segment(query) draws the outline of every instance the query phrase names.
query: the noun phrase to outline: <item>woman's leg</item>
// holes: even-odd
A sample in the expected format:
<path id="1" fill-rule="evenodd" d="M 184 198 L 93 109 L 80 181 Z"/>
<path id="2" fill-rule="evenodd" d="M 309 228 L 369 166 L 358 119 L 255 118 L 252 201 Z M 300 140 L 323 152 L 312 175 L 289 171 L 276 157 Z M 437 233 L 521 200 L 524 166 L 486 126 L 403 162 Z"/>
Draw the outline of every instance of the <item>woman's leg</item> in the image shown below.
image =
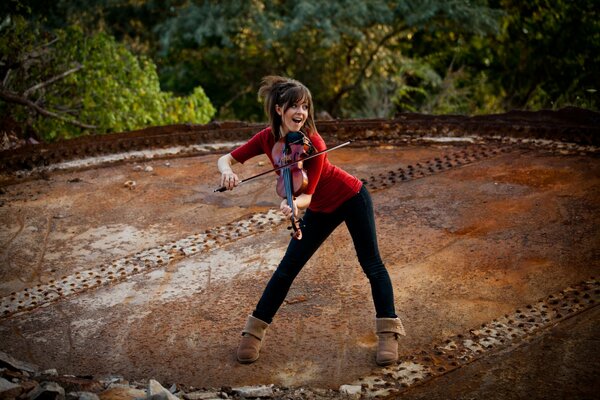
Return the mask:
<path id="1" fill-rule="evenodd" d="M 268 283 L 253 313 L 253 316 L 270 324 L 275 314 L 285 299 L 292 283 L 302 268 L 324 241 L 342 221 L 341 217 L 337 214 L 333 214 L 315 213 L 308 210 L 303 219 L 303 223 L 301 227 L 303 236 L 301 240 L 291 239 L 286 252 L 281 262 Z"/>
<path id="2" fill-rule="evenodd" d="M 378 247 L 372 201 L 367 189 L 363 186 L 360 192 L 341 206 L 346 224 L 353 240 L 356 251 L 360 264 L 370 283 L 377 318 L 396 318 L 394 302 L 393 287 L 387 270 L 384 265 L 380 256 Z"/>
<path id="3" fill-rule="evenodd" d="M 345 216 L 345 220 L 353 240 L 359 261 L 370 282 L 373 299 L 376 310 L 376 331 L 378 338 L 376 357 L 376 364 L 383 366 L 390 365 L 398 360 L 398 337 L 405 334 L 401 321 L 395 314 L 393 287 L 388 273 L 381 259 L 378 249 L 372 202 L 368 191 L 363 187 L 357 196 L 352 198 L 342 206 Z"/>
<path id="4" fill-rule="evenodd" d="M 238 360 L 242 363 L 252 363 L 258 359 L 260 350 L 266 329 L 284 300 L 294 279 L 305 264 L 331 232 L 341 223 L 341 219 L 320 214 L 316 216 L 308 210 L 301 228 L 304 235 L 301 240 L 291 239 L 284 257 L 268 283 L 254 312 L 248 319 L 246 326 L 243 331 L 237 353 Z"/>

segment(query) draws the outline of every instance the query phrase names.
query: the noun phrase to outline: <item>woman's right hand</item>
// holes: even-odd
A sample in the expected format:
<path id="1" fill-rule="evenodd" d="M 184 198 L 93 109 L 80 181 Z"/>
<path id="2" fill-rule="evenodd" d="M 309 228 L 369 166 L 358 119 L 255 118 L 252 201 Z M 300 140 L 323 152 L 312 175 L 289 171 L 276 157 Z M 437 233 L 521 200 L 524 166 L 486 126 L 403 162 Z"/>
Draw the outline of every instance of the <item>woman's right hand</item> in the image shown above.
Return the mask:
<path id="1" fill-rule="evenodd" d="M 227 190 L 231 190 L 235 187 L 239 185 L 240 181 L 237 175 L 231 171 L 227 171 L 223 173 L 222 172 L 221 181 L 221 186 L 225 187 Z"/>
<path id="2" fill-rule="evenodd" d="M 217 162 L 218 169 L 222 173 L 221 178 L 221 186 L 226 188 L 227 190 L 231 190 L 240 184 L 240 181 L 237 175 L 232 171 L 232 166 L 238 162 L 231 156 L 230 152 L 220 157 Z"/>

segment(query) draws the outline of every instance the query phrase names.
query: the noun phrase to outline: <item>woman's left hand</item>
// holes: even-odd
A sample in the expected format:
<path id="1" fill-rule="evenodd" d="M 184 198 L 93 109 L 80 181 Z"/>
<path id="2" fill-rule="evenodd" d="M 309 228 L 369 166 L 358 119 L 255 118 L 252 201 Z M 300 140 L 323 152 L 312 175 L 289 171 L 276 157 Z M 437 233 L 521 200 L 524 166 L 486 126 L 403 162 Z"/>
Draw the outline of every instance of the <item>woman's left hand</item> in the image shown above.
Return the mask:
<path id="1" fill-rule="evenodd" d="M 288 218 L 291 218 L 292 214 L 292 210 L 290 206 L 288 204 L 286 199 L 283 199 L 280 205 L 280 209 L 284 215 Z M 298 207 L 296 203 L 296 200 L 293 200 L 293 204 L 294 208 L 293 213 L 294 217 L 298 217 Z"/>
<path id="2" fill-rule="evenodd" d="M 304 193 L 293 199 L 294 211 L 294 216 L 298 218 L 299 210 L 303 210 L 309 207 L 313 195 Z M 287 203 L 287 199 L 283 199 L 280 205 L 280 209 L 286 217 L 290 218 L 292 214 L 292 210 Z"/>

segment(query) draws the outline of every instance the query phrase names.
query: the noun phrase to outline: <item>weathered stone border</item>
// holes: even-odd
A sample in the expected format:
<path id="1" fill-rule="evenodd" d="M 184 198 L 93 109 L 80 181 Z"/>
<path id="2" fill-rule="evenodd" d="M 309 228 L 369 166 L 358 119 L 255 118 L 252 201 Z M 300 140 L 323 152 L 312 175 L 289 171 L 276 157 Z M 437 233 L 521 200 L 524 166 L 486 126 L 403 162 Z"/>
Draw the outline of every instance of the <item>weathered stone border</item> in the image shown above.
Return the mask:
<path id="1" fill-rule="evenodd" d="M 503 114 L 475 116 L 447 115 L 432 115 L 405 113 L 393 119 L 365 119 L 317 121 L 317 129 L 331 143 L 350 139 L 372 143 L 395 141 L 416 140 L 426 137 L 451 137 L 458 138 L 471 137 L 474 133 L 485 140 L 501 136 L 517 140 L 534 139 L 570 143 L 584 147 L 589 146 L 596 147 L 600 146 L 600 114 L 589 110 L 569 108 L 555 111 L 544 110 L 535 112 L 515 111 Z M 182 146 L 187 149 L 184 153 L 192 150 L 193 146 L 244 140 L 265 126 L 265 124 L 238 122 L 213 122 L 205 125 L 187 124 L 153 127 L 135 131 L 77 138 L 54 143 L 22 146 L 16 149 L 0 151 L 0 171 L 7 173 L 32 169 L 72 160 L 126 152 Z"/>

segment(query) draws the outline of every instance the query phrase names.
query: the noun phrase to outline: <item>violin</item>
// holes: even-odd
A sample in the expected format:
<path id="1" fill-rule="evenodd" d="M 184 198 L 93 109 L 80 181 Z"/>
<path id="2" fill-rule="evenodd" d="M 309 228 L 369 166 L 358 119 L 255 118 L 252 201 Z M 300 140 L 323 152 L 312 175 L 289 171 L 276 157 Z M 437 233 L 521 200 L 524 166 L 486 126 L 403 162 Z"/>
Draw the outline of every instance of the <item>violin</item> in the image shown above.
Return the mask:
<path id="1" fill-rule="evenodd" d="M 278 195 L 286 200 L 289 207 L 294 211 L 294 206 L 293 202 L 296 197 L 303 193 L 308 184 L 308 177 L 303 167 L 303 159 L 310 155 L 313 149 L 312 145 L 307 137 L 300 132 L 289 132 L 288 134 L 277 141 L 272 150 L 272 157 L 275 165 L 282 168 L 277 180 L 276 190 Z M 292 232 L 291 235 L 294 239 L 300 240 L 303 236 L 300 228 L 300 221 L 293 212 L 290 218 Z"/>
<path id="2" fill-rule="evenodd" d="M 331 148 L 316 152 L 309 139 L 299 132 L 291 132 L 276 142 L 272 150 L 272 157 L 277 166 L 274 168 L 260 173 L 240 181 L 239 185 L 273 172 L 281 171 L 277 183 L 277 192 L 282 198 L 286 198 L 289 206 L 293 209 L 293 203 L 294 197 L 302 194 L 308 184 L 308 179 L 305 170 L 302 168 L 303 162 L 348 145 L 352 142 L 352 139 Z M 302 236 L 299 220 L 292 214 L 291 221 L 292 237 L 300 240 Z M 224 186 L 214 189 L 214 192 L 224 192 L 228 189 Z M 285 190 L 288 186 L 291 190 Z"/>
<path id="3" fill-rule="evenodd" d="M 272 172 L 276 172 L 288 167 L 290 167 L 297 162 L 293 162 L 292 163 L 280 166 L 274 168 L 260 173 L 255 175 L 248 178 L 242 179 L 238 184 L 242 184 L 255 179 L 271 173 Z M 353 141 L 349 140 L 334 147 L 317 152 L 311 155 L 304 158 L 298 162 L 302 162 L 321 155 L 348 145 Z M 227 187 L 221 185 L 221 187 L 214 189 L 213 192 L 223 192 L 227 191 Z"/>

